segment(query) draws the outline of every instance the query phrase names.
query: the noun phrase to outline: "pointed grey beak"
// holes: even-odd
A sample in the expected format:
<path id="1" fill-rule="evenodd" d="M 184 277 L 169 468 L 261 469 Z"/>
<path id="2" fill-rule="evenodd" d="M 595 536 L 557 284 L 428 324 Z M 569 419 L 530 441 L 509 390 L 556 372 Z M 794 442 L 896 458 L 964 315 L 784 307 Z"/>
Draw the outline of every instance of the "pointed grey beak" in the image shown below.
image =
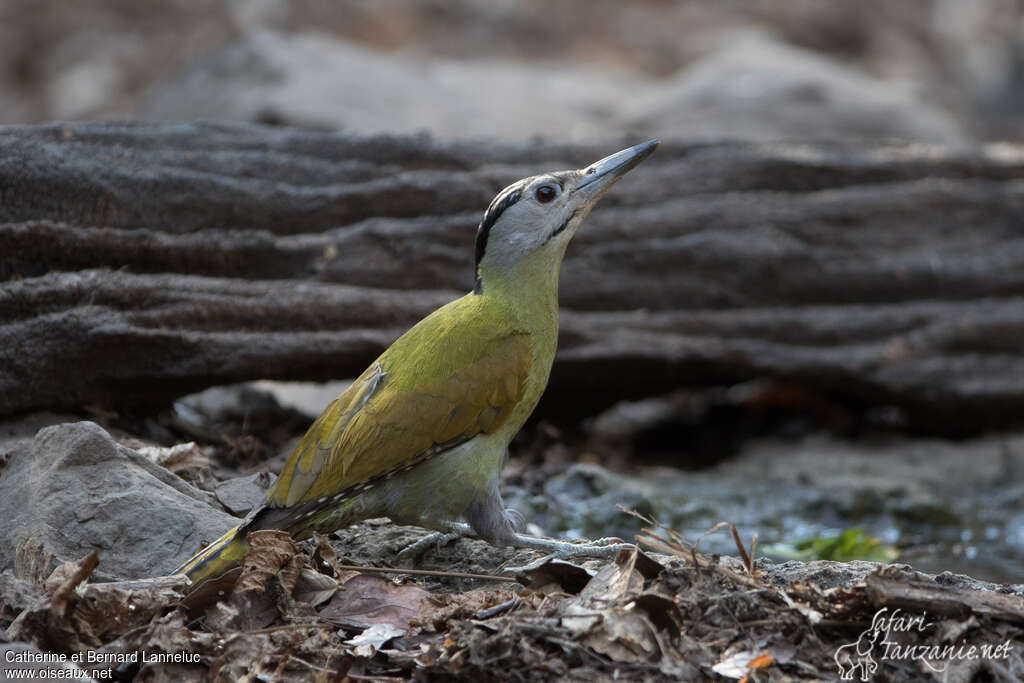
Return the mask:
<path id="1" fill-rule="evenodd" d="M 585 194 L 597 194 L 609 187 L 653 152 L 660 142 L 657 138 L 618 152 L 598 161 L 580 172 L 585 176 L 573 190 L 574 194 L 589 187 Z"/>

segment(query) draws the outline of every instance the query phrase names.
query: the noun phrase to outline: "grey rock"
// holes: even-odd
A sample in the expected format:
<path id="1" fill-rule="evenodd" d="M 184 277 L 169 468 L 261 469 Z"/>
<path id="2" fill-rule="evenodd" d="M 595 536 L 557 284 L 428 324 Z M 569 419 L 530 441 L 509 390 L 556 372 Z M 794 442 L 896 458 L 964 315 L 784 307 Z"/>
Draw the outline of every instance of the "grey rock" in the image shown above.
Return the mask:
<path id="1" fill-rule="evenodd" d="M 215 386 L 182 397 L 173 404 L 175 423 L 190 434 L 208 442 L 217 442 L 222 438 L 217 425 L 234 420 L 250 423 L 254 422 L 259 423 L 263 418 L 276 419 L 282 414 L 282 407 L 271 392 L 256 386 L 256 382 Z"/>
<path id="2" fill-rule="evenodd" d="M 964 144 L 969 138 L 961 125 L 942 109 L 921 99 L 909 86 L 880 81 L 819 54 L 783 44 L 757 31 L 743 31 L 721 45 L 715 53 L 684 69 L 662 87 L 651 88 L 625 100 L 617 119 L 621 127 L 647 134 L 702 140 L 738 139 L 755 141 L 862 139 L 897 139 Z"/>
<path id="3" fill-rule="evenodd" d="M 188 120 L 199 119 L 268 122 L 323 129 L 339 129 L 364 134 L 406 134 L 426 131 L 442 137 L 520 140 L 536 135 L 562 139 L 583 139 L 609 133 L 602 123 L 622 91 L 637 89 L 636 77 L 570 68 L 496 61 L 471 62 L 379 52 L 316 33 L 289 35 L 263 30 L 246 35 L 194 61 L 171 80 L 153 89 L 143 115 L 150 120 Z"/>
<path id="4" fill-rule="evenodd" d="M 228 419 L 235 416 L 246 414 L 246 399 L 253 399 L 252 394 L 246 395 L 245 385 L 224 385 L 211 387 L 202 391 L 182 397 L 176 404 L 176 410 L 180 413 L 185 413 L 193 417 L 198 423 L 205 422 L 211 423 Z"/>
<path id="5" fill-rule="evenodd" d="M 620 136 L 622 131 L 666 138 L 710 140 L 725 139 L 758 140 L 900 139 L 958 144 L 969 139 L 962 126 L 942 109 L 921 99 L 909 86 L 878 80 L 820 54 L 786 45 L 762 33 L 746 29 L 725 40 L 713 54 L 663 80 L 608 69 L 596 70 L 533 62 L 446 59 L 378 52 L 320 34 L 250 33 L 198 59 L 166 83 L 154 88 L 144 113 L 151 121 L 204 119 L 277 123 L 366 134 L 429 132 L 442 138 L 523 140 L 535 135 L 558 141 L 583 141 Z"/>
<path id="6" fill-rule="evenodd" d="M 284 382 L 268 380 L 263 380 L 251 383 L 252 388 L 266 392 L 274 398 L 280 406 L 296 410 L 314 420 L 331 401 L 349 387 L 351 381 L 335 381 L 318 383 L 298 382 Z"/>
<path id="7" fill-rule="evenodd" d="M 626 441 L 645 428 L 648 428 L 676 415 L 671 402 L 662 397 L 653 397 L 638 401 L 620 401 L 594 418 L 590 427 L 590 432 L 593 437 L 611 441 Z"/>
<path id="8" fill-rule="evenodd" d="M 0 572 L 26 562 L 33 565 L 26 570 L 39 577 L 62 561 L 78 559 L 94 550 L 100 551 L 100 564 L 94 576 L 101 580 L 159 575 L 171 571 L 204 543 L 216 539 L 238 521 L 211 506 L 216 504 L 211 495 L 197 489 L 128 448 L 116 443 L 105 430 L 90 421 L 47 427 L 38 433 L 30 449 L 16 453 L 0 478 L 0 517 L 6 521 L 0 534 Z"/>
<path id="9" fill-rule="evenodd" d="M 73 421 L 75 417 L 46 411 L 24 414 L 0 421 L 0 474 L 16 452 L 30 448 L 32 441 L 39 430 L 47 426 Z"/>
<path id="10" fill-rule="evenodd" d="M 255 506 L 262 502 L 268 489 L 272 486 L 277 477 L 267 472 L 260 472 L 248 476 L 233 478 L 221 482 L 216 486 L 214 491 L 218 501 L 233 514 L 243 517 Z"/>
<path id="11" fill-rule="evenodd" d="M 591 538 L 615 535 L 630 539 L 637 529 L 636 520 L 621 513 L 616 506 L 620 505 L 649 515 L 653 508 L 651 501 L 660 493 L 657 483 L 646 482 L 634 477 L 627 477 L 594 464 L 575 464 L 562 474 L 552 478 L 545 484 L 543 498 L 524 499 L 516 495 L 506 495 L 507 505 L 524 513 L 527 521 L 537 525 L 545 534 L 558 534 L 573 538 Z"/>

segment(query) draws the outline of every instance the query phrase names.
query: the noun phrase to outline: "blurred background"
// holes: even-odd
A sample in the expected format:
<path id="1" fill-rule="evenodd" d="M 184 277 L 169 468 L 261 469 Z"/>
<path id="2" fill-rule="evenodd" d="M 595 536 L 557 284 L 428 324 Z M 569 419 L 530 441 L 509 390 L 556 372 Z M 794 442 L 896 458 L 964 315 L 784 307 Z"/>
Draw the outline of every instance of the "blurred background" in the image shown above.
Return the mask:
<path id="1" fill-rule="evenodd" d="M 345 359 L 348 370 L 373 357 L 382 338 L 471 283 L 472 231 L 493 192 L 516 178 L 567 163 L 584 164 L 640 138 L 662 137 L 661 150 L 610 194 L 571 247 L 563 278 L 564 336 L 549 395 L 515 446 L 505 477 L 506 500 L 541 531 L 572 536 L 631 535 L 638 523 L 614 509 L 617 502 L 658 517 L 694 540 L 718 521 L 734 522 L 777 557 L 899 559 L 927 571 L 954 570 L 1001 582 L 1024 577 L 1024 277 L 1024 151 L 1013 143 L 1024 137 L 1024 0 L 741 0 L 709 2 L 658 0 L 297 0 L 4 2 L 0 3 L 0 123 L 139 120 L 154 128 L 53 128 L 6 133 L 23 141 L 5 149 L 8 160 L 43 174 L 67 161 L 67 176 L 19 189 L 35 198 L 0 206 L 6 222 L 29 221 L 0 235 L 9 250 L 0 274 L 11 282 L 81 269 L 105 285 L 82 285 L 95 309 L 132 312 L 135 305 L 203 311 L 185 322 L 147 319 L 139 326 L 228 331 L 358 329 L 345 312 L 303 313 L 313 281 L 400 291 L 378 307 L 377 333 Z M 297 436 L 345 383 L 322 369 L 328 354 L 304 358 L 297 351 L 273 367 L 272 379 L 336 379 L 326 386 L 263 381 L 193 394 L 147 413 L 82 400 L 79 411 L 128 437 L 166 444 L 196 438 L 211 460 L 178 468 L 202 486 L 281 463 Z M 296 316 L 217 317 L 208 301 L 161 299 L 214 286 L 212 277 L 236 278 L 252 301 L 276 300 L 294 286 Z M 139 385 L 196 388 L 195 374 L 170 379 L 145 363 L 171 354 L 161 347 L 144 359 L 142 375 L 111 381 L 106 397 Z M 198 120 L 258 124 L 241 128 L 158 128 L 157 122 Z M 346 141 L 374 134 L 420 136 L 411 141 L 358 146 Z M 257 380 L 250 366 L 232 366 L 214 379 Z M 735 552 L 730 537 L 702 540 L 708 551 Z M 69 408 L 62 395 L 14 407 Z M 182 273 L 190 287 L 140 277 Z M 121 287 L 146 287 L 144 295 L 117 297 Z M 65 188 L 94 183 L 64 203 Z M 181 358 L 215 344 L 206 336 Z M 650 342 L 651 356 L 629 355 Z"/>
<path id="2" fill-rule="evenodd" d="M 137 2 L 102 0 L 60 3 L 8 0 L 0 6 L 0 123 L 88 119 L 220 119 L 254 121 L 365 133 L 429 131 L 433 135 L 521 140 L 537 134 L 569 142 L 632 133 L 691 139 L 768 139 L 897 138 L 949 143 L 1018 138 L 1024 133 L 1024 4 L 1018 0 L 929 0 L 838 2 L 807 0 L 756 0 L 713 2 L 662 0 L 615 1 L 357 0 L 351 2 L 263 0 Z"/>

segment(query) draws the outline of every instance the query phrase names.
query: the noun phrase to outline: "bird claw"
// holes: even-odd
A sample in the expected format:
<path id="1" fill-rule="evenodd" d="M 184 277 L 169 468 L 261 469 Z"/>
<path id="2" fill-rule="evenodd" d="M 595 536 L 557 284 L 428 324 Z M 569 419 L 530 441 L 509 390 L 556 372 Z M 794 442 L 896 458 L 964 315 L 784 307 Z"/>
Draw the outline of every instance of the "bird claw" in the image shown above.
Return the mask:
<path id="1" fill-rule="evenodd" d="M 606 537 L 590 541 L 587 545 L 599 546 L 620 545 L 632 546 L 632 544 L 625 540 L 618 537 Z"/>
<path id="2" fill-rule="evenodd" d="M 435 550 L 441 550 L 442 547 L 464 535 L 458 531 L 452 531 L 450 532 L 432 532 L 405 547 L 397 554 L 396 559 L 399 563 L 405 562 L 407 560 L 414 564 L 420 557 L 425 552 L 433 545 Z"/>
<path id="3" fill-rule="evenodd" d="M 510 508 L 504 508 L 505 516 L 511 527 L 514 532 L 518 532 L 525 529 L 526 521 L 524 515 L 516 509 Z"/>

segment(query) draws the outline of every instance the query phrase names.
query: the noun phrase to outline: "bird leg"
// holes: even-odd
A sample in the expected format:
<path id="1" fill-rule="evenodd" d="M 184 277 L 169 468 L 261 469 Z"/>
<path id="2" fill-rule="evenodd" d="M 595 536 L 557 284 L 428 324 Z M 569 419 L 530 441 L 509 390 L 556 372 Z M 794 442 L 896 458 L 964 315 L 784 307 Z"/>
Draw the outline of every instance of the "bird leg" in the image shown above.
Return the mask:
<path id="1" fill-rule="evenodd" d="M 597 558 L 614 558 L 621 550 L 635 547 L 617 538 L 606 538 L 588 542 L 577 543 L 542 538 L 518 533 L 524 522 L 522 515 L 516 511 L 505 508 L 498 488 L 494 483 L 486 493 L 469 507 L 466 514 L 469 524 L 452 522 L 432 523 L 432 527 L 440 530 L 422 538 L 401 551 L 397 559 L 416 558 L 433 544 L 438 548 L 461 536 L 476 536 L 496 546 L 511 546 L 545 552 L 544 556 L 524 566 L 506 568 L 505 572 L 517 573 L 537 568 L 552 559 Z"/>
<path id="2" fill-rule="evenodd" d="M 504 573 L 523 573 L 537 568 L 554 559 L 561 559 L 565 560 L 581 558 L 600 559 L 611 559 L 615 557 L 623 550 L 634 549 L 634 545 L 617 538 L 604 538 L 592 541 L 578 543 L 542 538 L 520 534 L 515 534 L 511 544 L 518 547 L 542 551 L 547 554 L 542 557 L 525 565 L 505 568 Z"/>
<path id="3" fill-rule="evenodd" d="M 544 556 L 524 566 L 505 568 L 505 572 L 518 573 L 539 567 L 551 559 L 568 559 L 581 557 L 594 558 L 614 558 L 621 550 L 634 547 L 617 538 L 606 538 L 595 541 L 578 543 L 541 538 L 519 533 L 524 521 L 522 515 L 516 511 L 505 509 L 500 493 L 495 482 L 482 500 L 471 506 L 467 516 L 470 526 L 482 538 L 495 545 L 530 549 L 545 552 Z"/>
<path id="4" fill-rule="evenodd" d="M 536 569 L 552 559 L 574 559 L 578 558 L 609 559 L 614 558 L 620 551 L 635 547 L 619 538 L 604 538 L 593 541 L 577 543 L 536 537 L 517 533 L 511 533 L 498 539 L 483 539 L 498 545 L 503 545 L 542 551 L 546 555 L 525 565 L 505 568 L 504 573 L 520 573 Z M 438 549 L 461 537 L 484 537 L 467 524 L 461 523 L 448 523 L 446 531 L 436 531 L 427 535 L 404 548 L 397 556 L 399 562 L 408 559 L 414 560 L 432 546 Z"/>

